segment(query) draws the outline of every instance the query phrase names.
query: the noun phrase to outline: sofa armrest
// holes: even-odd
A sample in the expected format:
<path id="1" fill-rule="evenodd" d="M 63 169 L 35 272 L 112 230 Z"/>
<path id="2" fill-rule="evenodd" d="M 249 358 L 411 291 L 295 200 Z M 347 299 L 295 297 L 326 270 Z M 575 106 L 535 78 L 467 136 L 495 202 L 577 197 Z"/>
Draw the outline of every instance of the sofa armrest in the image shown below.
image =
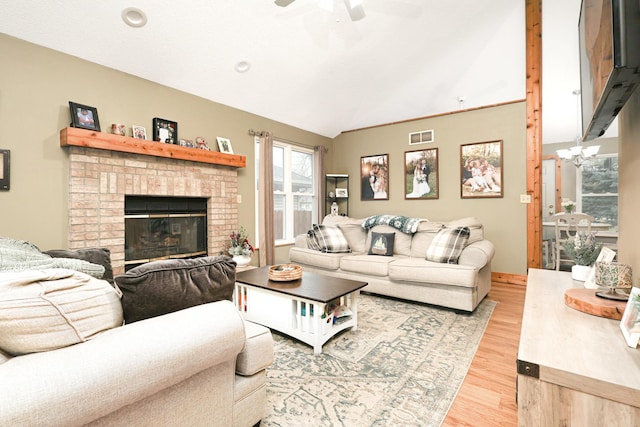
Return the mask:
<path id="1" fill-rule="evenodd" d="M 87 342 L 51 351 L 15 357 L 0 365 L 0 425 L 82 425 L 154 394 L 209 368 L 228 361 L 232 377 L 236 358 L 245 345 L 244 325 L 239 313 L 230 301 L 220 301 L 197 306 L 112 329 Z"/>
<path id="2" fill-rule="evenodd" d="M 492 242 L 485 240 L 481 240 L 472 243 L 466 246 L 461 253 L 457 264 L 474 266 L 481 269 L 491 261 L 495 253 L 495 248 Z"/>
<path id="3" fill-rule="evenodd" d="M 245 376 L 250 376 L 265 369 L 272 364 L 274 357 L 274 345 L 272 335 L 270 330 L 264 326 L 247 321 L 245 321 L 246 345 L 242 352 L 237 356 L 236 363 L 236 373 Z"/>

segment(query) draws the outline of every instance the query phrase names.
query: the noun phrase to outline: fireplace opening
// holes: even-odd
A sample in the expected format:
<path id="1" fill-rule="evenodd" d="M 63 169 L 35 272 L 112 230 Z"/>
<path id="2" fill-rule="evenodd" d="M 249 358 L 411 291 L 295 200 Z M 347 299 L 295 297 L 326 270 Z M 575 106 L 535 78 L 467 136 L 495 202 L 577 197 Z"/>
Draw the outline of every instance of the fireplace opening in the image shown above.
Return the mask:
<path id="1" fill-rule="evenodd" d="M 207 255 L 207 198 L 139 196 L 125 196 L 125 271 L 149 261 L 176 258 L 192 258 Z"/>

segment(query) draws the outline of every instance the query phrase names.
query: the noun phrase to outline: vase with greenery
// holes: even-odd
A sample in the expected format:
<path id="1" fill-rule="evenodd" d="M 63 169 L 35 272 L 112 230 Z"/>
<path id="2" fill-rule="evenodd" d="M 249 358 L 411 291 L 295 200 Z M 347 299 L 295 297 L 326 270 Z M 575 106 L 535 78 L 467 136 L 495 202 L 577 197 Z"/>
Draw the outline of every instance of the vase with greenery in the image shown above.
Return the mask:
<path id="1" fill-rule="evenodd" d="M 237 231 L 233 231 L 230 235 L 225 247 L 225 251 L 230 254 L 239 266 L 244 266 L 249 264 L 254 250 L 253 246 L 249 242 L 247 233 L 243 226 Z"/>
<path id="2" fill-rule="evenodd" d="M 561 201 L 561 206 L 562 206 L 566 213 L 571 214 L 575 208 L 575 202 L 569 199 L 563 199 L 562 203 Z"/>
<path id="3" fill-rule="evenodd" d="M 602 243 L 597 241 L 594 233 L 578 233 L 577 235 L 563 244 L 564 248 L 568 256 L 573 260 L 575 264 L 572 268 L 572 278 L 576 280 L 585 281 L 589 274 L 590 268 L 595 262 L 602 248 Z"/>

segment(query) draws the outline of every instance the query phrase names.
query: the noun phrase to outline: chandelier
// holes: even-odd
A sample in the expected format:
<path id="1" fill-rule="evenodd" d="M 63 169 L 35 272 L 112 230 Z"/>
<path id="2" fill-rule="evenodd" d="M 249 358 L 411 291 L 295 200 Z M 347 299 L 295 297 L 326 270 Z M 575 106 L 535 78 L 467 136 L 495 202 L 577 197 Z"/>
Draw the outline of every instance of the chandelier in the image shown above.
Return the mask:
<path id="1" fill-rule="evenodd" d="M 576 145 L 567 149 L 563 149 L 557 150 L 557 154 L 561 159 L 572 162 L 576 168 L 580 168 L 585 160 L 595 157 L 599 150 L 599 146 L 582 147 L 581 142 L 582 142 L 580 128 L 580 98 L 581 90 L 574 90 L 572 93 L 576 95 L 577 113 L 577 124 Z"/>

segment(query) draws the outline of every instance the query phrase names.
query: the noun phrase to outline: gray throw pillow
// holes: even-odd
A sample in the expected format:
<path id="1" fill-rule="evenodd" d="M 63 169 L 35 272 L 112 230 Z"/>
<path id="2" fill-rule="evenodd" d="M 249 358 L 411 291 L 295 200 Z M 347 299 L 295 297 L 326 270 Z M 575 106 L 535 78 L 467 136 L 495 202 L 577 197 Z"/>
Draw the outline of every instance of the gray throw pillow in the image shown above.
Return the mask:
<path id="1" fill-rule="evenodd" d="M 235 286 L 236 264 L 231 258 L 224 256 L 215 256 L 190 259 L 179 259 L 155 261 L 143 264 L 130 270 L 126 273 L 115 277 L 115 281 L 123 294 L 122 301 L 125 323 L 130 323 L 176 311 L 202 304 L 222 300 L 232 300 L 233 291 Z"/>
<path id="2" fill-rule="evenodd" d="M 54 258 L 63 258 L 80 259 L 95 264 L 103 266 L 105 270 L 102 279 L 106 280 L 113 285 L 113 273 L 110 256 L 110 250 L 106 248 L 81 248 L 83 249 L 69 250 L 55 250 L 43 251 L 43 253 L 47 254 Z"/>

